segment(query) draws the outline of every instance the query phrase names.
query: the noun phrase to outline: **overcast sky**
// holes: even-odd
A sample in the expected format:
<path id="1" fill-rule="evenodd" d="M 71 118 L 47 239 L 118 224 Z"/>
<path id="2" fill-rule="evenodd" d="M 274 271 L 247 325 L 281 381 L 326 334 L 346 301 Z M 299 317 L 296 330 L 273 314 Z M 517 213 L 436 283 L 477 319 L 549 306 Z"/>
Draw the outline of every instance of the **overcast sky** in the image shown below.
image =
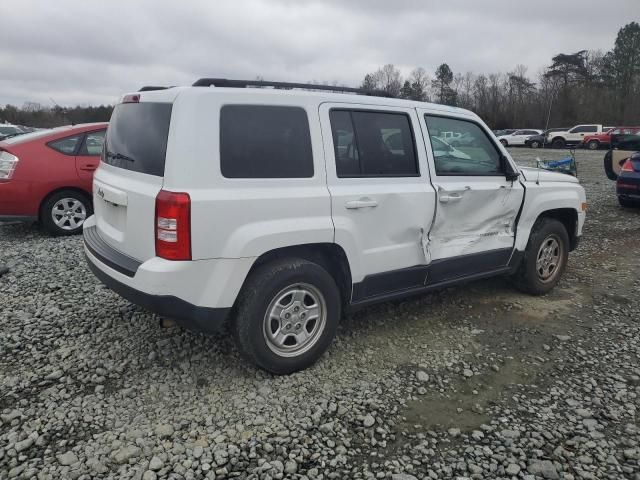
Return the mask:
<path id="1" fill-rule="evenodd" d="M 611 50 L 619 27 L 640 17 L 640 0 L 536 0 L 529 2 L 518 0 L 314 0 L 181 0 L 0 0 L 0 105 L 33 101 L 51 105 L 51 98 L 62 105 L 114 103 L 123 92 L 136 90 L 143 85 L 172 85 L 189 84 L 199 77 L 252 78 L 287 81 L 334 81 L 357 87 L 365 74 L 391 62 L 407 74 L 414 66 L 422 66 L 431 74 L 440 63 L 447 62 L 454 72 L 485 72 L 508 71 L 520 63 L 527 65 L 529 76 L 534 77 L 559 52 L 571 53 L 582 49 Z"/>

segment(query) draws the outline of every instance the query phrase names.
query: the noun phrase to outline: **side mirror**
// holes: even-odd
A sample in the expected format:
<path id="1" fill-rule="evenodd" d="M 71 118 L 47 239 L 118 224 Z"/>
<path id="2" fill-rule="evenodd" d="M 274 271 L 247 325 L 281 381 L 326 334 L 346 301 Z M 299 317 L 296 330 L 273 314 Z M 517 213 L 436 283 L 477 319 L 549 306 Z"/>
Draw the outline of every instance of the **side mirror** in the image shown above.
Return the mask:
<path id="1" fill-rule="evenodd" d="M 510 171 L 505 174 L 506 180 L 512 182 L 518 179 L 520 175 L 520 172 L 518 171 Z"/>
<path id="2" fill-rule="evenodd" d="M 512 182 L 518 179 L 521 173 L 520 171 L 516 170 L 514 170 L 511 164 L 508 160 L 506 156 L 502 157 L 503 164 L 505 167 L 505 176 L 507 181 L 511 181 Z"/>

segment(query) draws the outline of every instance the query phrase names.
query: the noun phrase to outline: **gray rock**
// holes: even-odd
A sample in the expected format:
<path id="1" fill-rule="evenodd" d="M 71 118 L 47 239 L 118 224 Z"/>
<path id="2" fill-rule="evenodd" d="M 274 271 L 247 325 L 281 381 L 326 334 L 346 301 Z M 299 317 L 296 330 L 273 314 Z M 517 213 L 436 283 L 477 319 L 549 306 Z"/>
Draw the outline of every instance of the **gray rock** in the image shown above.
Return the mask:
<path id="1" fill-rule="evenodd" d="M 168 424 L 159 424 L 161 425 L 157 425 L 154 431 L 155 435 L 159 437 L 160 438 L 166 438 L 171 437 L 174 433 L 174 429 L 172 425 Z"/>
<path id="2" fill-rule="evenodd" d="M 364 427 L 368 428 L 373 426 L 375 423 L 375 418 L 370 414 L 368 414 L 364 417 L 363 422 Z"/>
<path id="3" fill-rule="evenodd" d="M 131 459 L 139 456 L 141 452 L 140 448 L 132 445 L 130 445 L 121 448 L 113 453 L 112 456 L 115 461 L 120 464 L 127 463 Z"/>
<path id="4" fill-rule="evenodd" d="M 429 376 L 426 372 L 422 371 L 418 371 L 416 374 L 416 377 L 418 381 L 425 383 L 429 382 Z"/>
<path id="5" fill-rule="evenodd" d="M 153 456 L 150 461 L 149 465 L 149 469 L 154 470 L 152 471 L 157 471 L 163 468 L 164 464 L 164 462 L 157 456 Z"/>
<path id="6" fill-rule="evenodd" d="M 154 471 L 150 470 L 146 470 L 142 477 L 142 480 L 155 480 L 157 479 L 157 475 Z"/>
<path id="7" fill-rule="evenodd" d="M 288 460 L 285 464 L 284 468 L 284 472 L 289 475 L 292 475 L 296 473 L 298 468 L 296 461 L 292 460 Z"/>
<path id="8" fill-rule="evenodd" d="M 27 438 L 24 440 L 16 443 L 14 448 L 15 448 L 17 452 L 21 452 L 29 448 L 33 445 L 34 441 L 32 438 Z"/>
<path id="9" fill-rule="evenodd" d="M 69 466 L 74 464 L 78 462 L 78 458 L 74 452 L 68 451 L 68 452 L 61 454 L 57 455 L 57 459 L 61 466 Z"/>
<path id="10" fill-rule="evenodd" d="M 505 471 L 508 475 L 513 476 L 518 475 L 521 469 L 519 465 L 514 463 L 510 463 L 505 470 Z"/>
<path id="11" fill-rule="evenodd" d="M 541 476 L 546 479 L 552 480 L 556 480 L 560 478 L 555 466 L 551 461 L 547 460 L 536 460 L 529 464 L 527 471 L 534 475 Z"/>
<path id="12" fill-rule="evenodd" d="M 464 377 L 469 378 L 474 376 L 474 372 L 470 369 L 464 369 L 463 372 Z"/>
<path id="13" fill-rule="evenodd" d="M 399 473 L 395 474 L 391 474 L 391 480 L 419 480 L 414 476 L 409 474 L 403 473 Z"/>

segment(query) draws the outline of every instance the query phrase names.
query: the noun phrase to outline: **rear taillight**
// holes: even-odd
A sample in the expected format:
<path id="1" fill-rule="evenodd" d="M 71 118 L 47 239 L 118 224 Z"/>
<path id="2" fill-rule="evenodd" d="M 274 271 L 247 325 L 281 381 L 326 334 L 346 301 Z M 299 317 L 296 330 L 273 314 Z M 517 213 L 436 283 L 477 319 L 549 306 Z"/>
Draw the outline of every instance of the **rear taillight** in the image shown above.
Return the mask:
<path id="1" fill-rule="evenodd" d="M 188 193 L 180 193 L 161 190 L 156 198 L 155 231 L 155 242 L 156 256 L 169 260 L 191 260 L 190 201 Z"/>
<path id="2" fill-rule="evenodd" d="M 19 160 L 18 157 L 6 151 L 0 151 L 0 180 L 7 180 L 11 179 L 14 173 L 17 164 Z"/>
<path id="3" fill-rule="evenodd" d="M 621 171 L 629 172 L 633 172 L 635 171 L 633 162 L 631 159 L 627 159 L 625 163 L 623 165 L 621 169 Z"/>

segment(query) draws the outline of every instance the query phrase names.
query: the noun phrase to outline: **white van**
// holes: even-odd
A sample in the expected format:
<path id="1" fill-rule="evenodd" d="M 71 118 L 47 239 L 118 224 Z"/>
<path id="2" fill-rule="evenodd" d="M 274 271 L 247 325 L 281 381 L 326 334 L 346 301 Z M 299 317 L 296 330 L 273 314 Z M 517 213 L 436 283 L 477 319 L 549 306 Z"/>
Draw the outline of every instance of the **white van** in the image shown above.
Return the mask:
<path id="1" fill-rule="evenodd" d="M 586 209 L 584 190 L 572 176 L 532 169 L 519 169 L 480 118 L 464 109 L 378 96 L 374 92 L 315 85 L 212 79 L 202 79 L 190 87 L 147 90 L 125 95 L 113 112 L 93 189 L 95 215 L 84 224 L 85 251 L 91 269 L 100 280 L 127 299 L 193 329 L 213 331 L 227 324 L 242 353 L 263 368 L 281 374 L 303 369 L 315 362 L 330 345 L 343 311 L 467 281 L 497 275 L 514 275 L 516 284 L 535 295 L 547 292 L 557 283 L 581 235 Z M 444 131 L 473 138 L 455 149 L 438 139 Z"/>

